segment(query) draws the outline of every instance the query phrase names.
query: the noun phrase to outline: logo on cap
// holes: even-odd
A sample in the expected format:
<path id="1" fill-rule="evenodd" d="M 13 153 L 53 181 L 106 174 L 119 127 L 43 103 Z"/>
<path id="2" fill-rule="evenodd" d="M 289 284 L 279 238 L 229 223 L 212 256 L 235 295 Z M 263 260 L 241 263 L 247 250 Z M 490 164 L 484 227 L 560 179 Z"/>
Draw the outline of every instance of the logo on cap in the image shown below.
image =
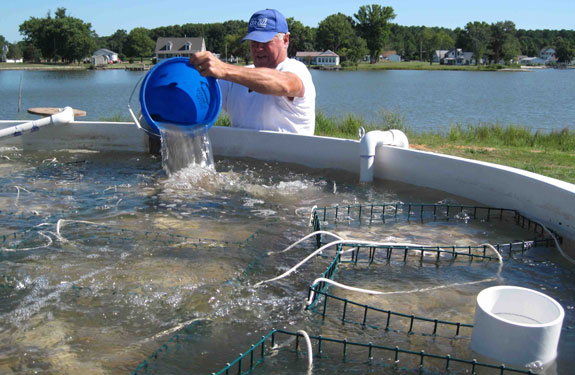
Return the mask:
<path id="1" fill-rule="evenodd" d="M 266 17 L 259 17 L 261 18 L 253 19 L 251 20 L 249 26 L 251 28 L 261 28 L 265 29 L 267 26 L 268 18 Z"/>

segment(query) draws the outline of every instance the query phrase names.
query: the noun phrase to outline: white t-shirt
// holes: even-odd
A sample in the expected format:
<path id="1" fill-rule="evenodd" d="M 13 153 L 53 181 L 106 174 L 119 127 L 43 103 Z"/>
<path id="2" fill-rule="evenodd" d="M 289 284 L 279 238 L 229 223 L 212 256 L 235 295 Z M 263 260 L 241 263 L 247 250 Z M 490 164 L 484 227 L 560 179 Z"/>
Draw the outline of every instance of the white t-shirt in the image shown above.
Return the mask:
<path id="1" fill-rule="evenodd" d="M 230 116 L 232 127 L 236 127 L 263 130 L 313 135 L 315 127 L 315 102 L 316 92 L 309 69 L 301 62 L 294 59 L 286 59 L 276 67 L 277 70 L 294 73 L 302 80 L 305 90 L 304 97 L 296 97 L 292 100 L 285 97 L 261 94 L 250 90 L 245 86 L 223 80 L 219 80 L 222 96 L 222 107 Z M 253 68 L 253 65 L 247 67 Z"/>

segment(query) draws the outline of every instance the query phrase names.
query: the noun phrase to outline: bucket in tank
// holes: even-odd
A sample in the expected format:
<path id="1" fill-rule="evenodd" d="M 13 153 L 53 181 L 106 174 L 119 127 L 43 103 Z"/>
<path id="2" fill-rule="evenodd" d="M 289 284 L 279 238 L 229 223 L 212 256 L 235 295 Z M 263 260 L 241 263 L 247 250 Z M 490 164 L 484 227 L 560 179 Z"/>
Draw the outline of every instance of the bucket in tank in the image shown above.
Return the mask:
<path id="1" fill-rule="evenodd" d="M 169 127 L 195 128 L 203 126 L 207 128 L 211 127 L 218 117 L 221 107 L 221 91 L 216 79 L 211 77 L 202 77 L 198 71 L 189 63 L 189 59 L 185 57 L 175 57 L 163 61 L 154 66 L 146 75 L 141 85 L 139 96 L 142 120 L 140 124 L 145 130 L 155 135 L 160 135 L 160 128 Z"/>
<path id="2" fill-rule="evenodd" d="M 564 310 L 560 304 L 545 294 L 526 288 L 511 286 L 496 286 L 481 291 L 477 297 L 474 325 L 471 341 L 471 349 L 477 352 L 507 365 L 524 366 L 543 365 L 555 359 L 564 315 Z"/>

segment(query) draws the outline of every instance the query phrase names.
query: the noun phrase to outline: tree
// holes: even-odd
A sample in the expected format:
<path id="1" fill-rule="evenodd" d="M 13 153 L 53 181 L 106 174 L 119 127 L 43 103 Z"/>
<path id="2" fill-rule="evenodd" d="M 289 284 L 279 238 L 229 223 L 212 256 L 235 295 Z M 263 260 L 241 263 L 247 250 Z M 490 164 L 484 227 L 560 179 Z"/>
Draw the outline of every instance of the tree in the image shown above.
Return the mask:
<path id="1" fill-rule="evenodd" d="M 341 48 L 352 48 L 356 35 L 352 22 L 347 16 L 341 13 L 337 13 L 327 17 L 319 23 L 316 35 L 316 45 L 319 50 L 330 50 L 339 54 Z"/>
<path id="2" fill-rule="evenodd" d="M 365 40 L 358 36 L 355 36 L 352 46 L 353 47 L 341 49 L 339 54 L 344 58 L 347 63 L 354 65 L 357 69 L 359 62 L 363 59 L 365 55 L 369 53 Z"/>
<path id="3" fill-rule="evenodd" d="M 286 19 L 288 24 L 288 28 L 290 32 L 290 43 L 288 49 L 288 57 L 294 57 L 298 51 L 312 51 L 314 48 L 314 33 L 310 27 L 304 26 L 301 22 L 296 20 L 292 16 Z"/>
<path id="4" fill-rule="evenodd" d="M 443 30 L 439 30 L 431 28 L 424 27 L 422 31 L 422 47 L 425 51 L 425 55 L 432 66 L 436 50 L 444 50 L 448 49 L 453 48 L 455 43 L 452 37 Z"/>
<path id="5" fill-rule="evenodd" d="M 474 22 L 470 22 L 465 26 L 465 30 L 469 39 L 470 47 L 476 60 L 476 65 L 478 65 L 485 54 L 486 54 L 488 45 L 490 40 L 490 26 L 485 22 L 480 22 L 476 21 Z"/>
<path id="6" fill-rule="evenodd" d="M 251 58 L 251 53 L 250 46 L 249 42 L 243 42 L 242 40 L 245 34 L 241 33 L 243 34 L 226 35 L 224 44 L 226 50 L 223 56 L 226 58 L 233 56 L 243 58 L 246 63 L 250 63 L 249 62 Z"/>
<path id="7" fill-rule="evenodd" d="M 23 58 L 23 52 L 18 43 L 13 43 L 15 44 L 8 43 L 9 49 L 7 54 L 7 58 L 9 59 L 16 60 Z"/>
<path id="8" fill-rule="evenodd" d="M 502 48 L 501 55 L 502 59 L 504 60 L 506 64 L 515 60 L 521 53 L 521 45 L 516 37 L 511 35 L 506 38 Z"/>
<path id="9" fill-rule="evenodd" d="M 144 57 L 149 57 L 153 55 L 155 47 L 155 42 L 149 37 L 149 33 L 148 29 L 142 27 L 131 29 L 126 42 L 126 54 L 130 57 L 139 57 L 142 62 Z"/>
<path id="10" fill-rule="evenodd" d="M 118 53 L 119 56 L 124 55 L 125 48 L 128 38 L 128 34 L 126 30 L 122 29 L 119 29 L 112 34 L 112 35 L 108 37 L 106 42 L 105 47 L 113 51 Z"/>
<path id="11" fill-rule="evenodd" d="M 556 56 L 559 63 L 564 63 L 569 64 L 575 57 L 575 49 L 568 40 L 563 38 L 559 37 L 555 43 L 556 49 Z"/>
<path id="12" fill-rule="evenodd" d="M 49 11 L 46 18 L 36 18 L 32 17 L 20 25 L 19 30 L 27 42 L 33 45 L 41 51 L 43 57 L 53 61 L 61 60 L 65 62 L 71 62 L 82 59 L 91 53 L 96 48 L 96 35 L 91 29 L 91 24 L 74 17 L 66 16 L 66 8 L 58 8 L 53 19 Z"/>
<path id="13" fill-rule="evenodd" d="M 503 55 L 503 49 L 506 42 L 513 44 L 515 44 L 514 42 L 510 42 L 507 40 L 511 37 L 515 37 L 516 30 L 515 25 L 512 21 L 500 21 L 496 23 L 490 25 L 491 37 L 491 42 L 492 56 L 495 63 L 497 63 L 502 59 Z"/>
<path id="14" fill-rule="evenodd" d="M 42 54 L 40 50 L 32 44 L 27 44 L 23 51 L 23 57 L 24 61 L 34 63 L 39 63 L 41 62 Z"/>
<path id="15" fill-rule="evenodd" d="M 225 49 L 224 41 L 226 34 L 226 29 L 222 23 L 207 24 L 206 37 L 206 46 L 207 50 L 217 53 L 223 53 Z"/>
<path id="16" fill-rule="evenodd" d="M 365 40 L 371 56 L 371 63 L 377 62 L 379 56 L 387 41 L 390 32 L 391 24 L 388 22 L 396 17 L 392 7 L 383 7 L 377 4 L 361 6 L 358 11 L 354 16 L 358 22 L 356 26 L 359 35 Z"/>

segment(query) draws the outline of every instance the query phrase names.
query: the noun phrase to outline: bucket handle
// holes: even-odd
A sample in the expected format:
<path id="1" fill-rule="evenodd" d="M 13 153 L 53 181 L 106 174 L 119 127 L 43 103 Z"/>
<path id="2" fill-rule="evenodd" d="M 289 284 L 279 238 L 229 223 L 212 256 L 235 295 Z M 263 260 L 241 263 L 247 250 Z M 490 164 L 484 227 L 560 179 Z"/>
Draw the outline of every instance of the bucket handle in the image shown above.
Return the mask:
<path id="1" fill-rule="evenodd" d="M 133 96 L 137 88 L 142 80 L 145 76 L 143 74 L 137 82 L 133 89 L 128 102 L 128 108 L 129 112 L 137 127 L 147 133 L 152 134 L 148 130 L 141 126 L 140 122 L 134 112 L 130 104 L 132 102 Z"/>

